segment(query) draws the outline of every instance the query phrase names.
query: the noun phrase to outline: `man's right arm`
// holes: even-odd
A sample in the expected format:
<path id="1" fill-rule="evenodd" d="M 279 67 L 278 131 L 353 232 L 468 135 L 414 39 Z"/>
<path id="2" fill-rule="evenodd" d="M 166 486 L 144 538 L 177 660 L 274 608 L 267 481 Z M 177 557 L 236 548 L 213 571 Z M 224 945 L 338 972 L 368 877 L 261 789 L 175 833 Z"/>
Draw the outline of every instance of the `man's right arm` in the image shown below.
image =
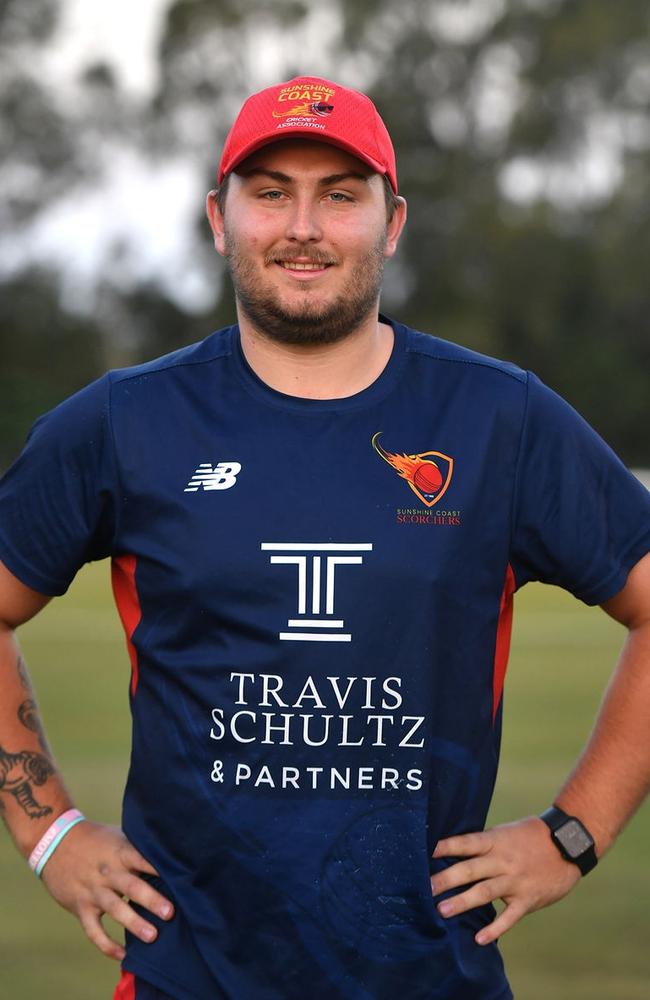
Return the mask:
<path id="1" fill-rule="evenodd" d="M 15 629 L 36 615 L 48 602 L 49 598 L 25 586 L 0 561 L 0 813 L 20 853 L 27 858 L 51 824 L 73 805 L 47 744 L 34 696 L 15 635 Z M 157 875 L 155 869 L 128 841 L 119 829 L 85 821 L 75 826 L 62 841 L 43 869 L 42 879 L 57 902 L 77 916 L 90 940 L 107 956 L 121 960 L 125 949 L 106 934 L 100 919 L 106 913 L 144 942 L 156 937 L 156 928 L 137 914 L 126 900 L 135 902 L 165 920 L 173 915 L 172 905 L 142 878 L 141 874 Z"/>

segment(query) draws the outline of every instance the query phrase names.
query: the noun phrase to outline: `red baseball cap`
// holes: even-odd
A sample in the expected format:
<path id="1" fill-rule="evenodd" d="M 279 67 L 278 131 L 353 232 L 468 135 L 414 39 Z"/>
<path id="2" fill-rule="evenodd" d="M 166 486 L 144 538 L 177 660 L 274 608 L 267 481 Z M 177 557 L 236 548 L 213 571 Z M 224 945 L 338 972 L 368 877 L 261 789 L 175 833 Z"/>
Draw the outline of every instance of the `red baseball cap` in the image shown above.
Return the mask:
<path id="1" fill-rule="evenodd" d="M 362 160 L 380 174 L 386 175 L 395 193 L 397 189 L 395 153 L 388 131 L 371 100 L 362 93 L 318 77 L 304 76 L 272 86 L 249 97 L 242 107 L 226 139 L 218 173 L 218 183 L 249 155 L 268 144 L 286 138 L 297 136 L 325 142 L 339 147 Z"/>

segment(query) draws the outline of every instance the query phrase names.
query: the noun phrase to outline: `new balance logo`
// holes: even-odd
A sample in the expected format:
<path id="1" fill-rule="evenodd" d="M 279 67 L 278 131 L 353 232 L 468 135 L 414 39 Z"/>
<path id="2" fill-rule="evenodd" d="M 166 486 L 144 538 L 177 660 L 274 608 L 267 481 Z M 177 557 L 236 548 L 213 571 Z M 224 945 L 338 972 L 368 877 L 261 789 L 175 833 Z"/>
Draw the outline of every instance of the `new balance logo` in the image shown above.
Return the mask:
<path id="1" fill-rule="evenodd" d="M 241 464 L 236 462 L 220 463 L 213 467 L 210 463 L 202 463 L 193 475 L 183 492 L 195 492 L 201 489 L 207 491 L 228 489 L 235 485 L 237 476 L 241 470 Z"/>

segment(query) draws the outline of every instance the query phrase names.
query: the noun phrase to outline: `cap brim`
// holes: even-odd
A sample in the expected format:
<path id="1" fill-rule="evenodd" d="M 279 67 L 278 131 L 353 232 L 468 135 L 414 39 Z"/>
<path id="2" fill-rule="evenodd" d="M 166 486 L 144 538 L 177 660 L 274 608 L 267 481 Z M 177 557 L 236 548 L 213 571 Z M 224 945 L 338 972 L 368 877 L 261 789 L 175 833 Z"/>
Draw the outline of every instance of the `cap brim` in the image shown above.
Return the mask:
<path id="1" fill-rule="evenodd" d="M 236 170 L 239 165 L 251 155 L 266 146 L 280 142 L 288 138 L 301 138 L 306 140 L 320 142 L 340 148 L 362 162 L 369 166 L 377 173 L 388 176 L 387 172 L 382 164 L 371 156 L 362 152 L 344 140 L 330 134 L 326 136 L 316 133 L 312 133 L 301 127 L 285 128 L 280 136 L 275 131 L 250 143 L 242 149 L 233 161 L 220 166 L 218 180 L 220 185 L 226 175 Z M 389 180 L 394 190 L 395 186 L 393 180 L 389 175 Z"/>

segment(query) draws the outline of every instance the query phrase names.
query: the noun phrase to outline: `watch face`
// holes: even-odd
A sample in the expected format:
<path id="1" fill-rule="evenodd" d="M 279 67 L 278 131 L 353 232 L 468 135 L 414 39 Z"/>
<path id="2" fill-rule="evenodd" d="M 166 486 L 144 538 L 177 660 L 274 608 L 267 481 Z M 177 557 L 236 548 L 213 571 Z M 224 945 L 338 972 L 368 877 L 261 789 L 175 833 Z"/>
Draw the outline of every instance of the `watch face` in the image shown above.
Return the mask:
<path id="1" fill-rule="evenodd" d="M 559 828 L 555 833 L 557 839 L 566 851 L 570 858 L 578 858 L 587 850 L 593 846 L 593 841 L 579 821 L 572 819 Z"/>

